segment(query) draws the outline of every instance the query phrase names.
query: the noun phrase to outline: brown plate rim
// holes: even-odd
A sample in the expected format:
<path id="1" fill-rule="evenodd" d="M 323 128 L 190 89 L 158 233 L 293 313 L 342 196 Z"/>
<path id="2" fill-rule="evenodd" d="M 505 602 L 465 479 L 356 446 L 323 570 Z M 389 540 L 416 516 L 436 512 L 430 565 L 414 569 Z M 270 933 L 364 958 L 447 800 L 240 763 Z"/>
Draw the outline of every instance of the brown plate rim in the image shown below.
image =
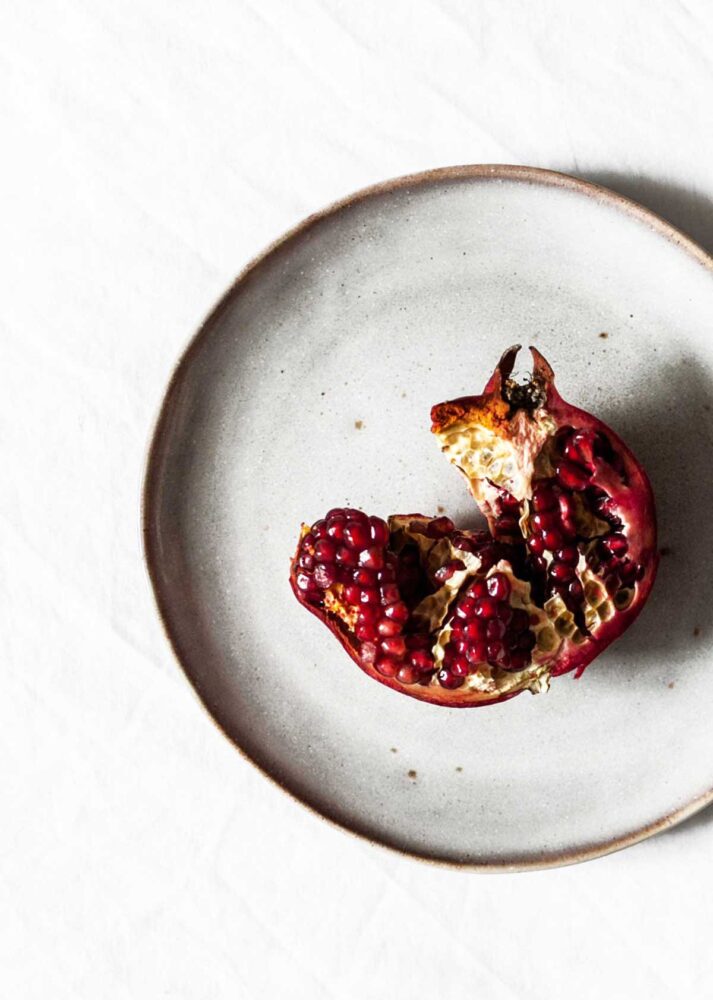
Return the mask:
<path id="1" fill-rule="evenodd" d="M 449 181 L 506 180 L 566 189 L 615 207 L 651 228 L 686 252 L 713 275 L 713 258 L 693 240 L 654 212 L 631 199 L 598 184 L 557 171 L 535 167 L 505 164 L 473 164 L 438 168 L 402 176 L 368 186 L 310 215 L 278 238 L 245 266 L 190 339 L 173 370 L 149 438 L 141 497 L 141 526 L 144 560 L 163 630 L 178 663 L 209 718 L 242 755 L 276 786 L 319 818 L 361 840 L 404 856 L 444 867 L 485 873 L 529 871 L 560 867 L 595 859 L 633 845 L 683 821 L 713 801 L 713 787 L 682 806 L 627 834 L 568 851 L 544 852 L 536 856 L 517 856 L 478 861 L 453 859 L 411 849 L 372 836 L 350 826 L 296 794 L 280 777 L 255 760 L 216 719 L 191 674 L 187 656 L 183 655 L 178 641 L 169 624 L 168 594 L 163 591 L 158 570 L 160 556 L 157 538 L 152 530 L 160 481 L 158 473 L 160 454 L 172 404 L 182 378 L 212 325 L 249 276 L 279 249 L 284 248 L 322 221 L 357 203 L 402 189 Z"/>

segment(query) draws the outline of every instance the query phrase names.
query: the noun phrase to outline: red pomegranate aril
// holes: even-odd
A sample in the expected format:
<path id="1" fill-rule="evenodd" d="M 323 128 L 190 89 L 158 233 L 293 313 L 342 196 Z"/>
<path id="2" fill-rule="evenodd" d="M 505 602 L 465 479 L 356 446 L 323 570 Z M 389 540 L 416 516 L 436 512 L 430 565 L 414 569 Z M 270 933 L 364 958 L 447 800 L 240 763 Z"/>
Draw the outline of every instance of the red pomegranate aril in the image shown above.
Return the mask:
<path id="1" fill-rule="evenodd" d="M 515 650 L 510 652 L 508 665 L 502 664 L 502 668 L 513 672 L 517 672 L 525 669 L 530 664 L 530 655 L 525 651 Z"/>
<path id="2" fill-rule="evenodd" d="M 377 631 L 380 636 L 385 637 L 395 636 L 400 634 L 402 629 L 402 623 L 383 617 L 379 621 L 377 627 Z"/>
<path id="3" fill-rule="evenodd" d="M 311 533 L 314 539 L 319 539 L 325 537 L 327 534 L 327 524 L 326 520 L 321 519 L 314 523 L 311 529 Z"/>
<path id="4" fill-rule="evenodd" d="M 374 571 L 362 567 L 358 567 L 352 571 L 351 578 L 353 582 L 363 587 L 374 587 L 377 583 L 377 576 Z"/>
<path id="5" fill-rule="evenodd" d="M 386 607 L 384 610 L 384 615 L 389 619 L 403 623 L 407 622 L 409 615 L 409 611 L 407 606 L 404 602 L 400 601 Z"/>
<path id="6" fill-rule="evenodd" d="M 310 571 L 314 568 L 315 559 L 313 555 L 308 552 L 303 552 L 298 561 L 298 565 L 303 569 Z"/>
<path id="7" fill-rule="evenodd" d="M 591 472 L 583 467 L 566 459 L 562 459 L 555 468 L 555 474 L 561 485 L 568 489 L 575 491 L 579 491 L 583 490 L 588 486 L 592 476 Z"/>
<path id="8" fill-rule="evenodd" d="M 575 545 L 568 545 L 558 550 L 554 553 L 554 557 L 557 562 L 563 563 L 575 566 L 579 560 L 579 551 Z"/>
<path id="9" fill-rule="evenodd" d="M 434 578 L 439 584 L 443 584 L 453 576 L 457 572 L 465 569 L 465 564 L 458 558 L 447 563 L 438 569 L 434 574 Z"/>
<path id="10" fill-rule="evenodd" d="M 377 571 L 384 567 L 384 553 L 382 548 L 374 546 L 362 550 L 359 554 L 359 564 L 371 570 Z"/>
<path id="11" fill-rule="evenodd" d="M 397 602 L 401 599 L 401 594 L 398 586 L 394 583 L 390 583 L 385 585 L 381 586 L 380 591 L 381 603 L 384 605 L 389 605 Z"/>
<path id="12" fill-rule="evenodd" d="M 374 623 L 360 623 L 358 622 L 355 627 L 355 634 L 357 638 L 363 641 L 375 641 L 378 637 L 378 633 Z"/>
<path id="13" fill-rule="evenodd" d="M 396 567 L 392 565 L 386 564 L 381 570 L 377 571 L 377 579 L 380 584 L 392 583 L 396 581 L 397 574 Z"/>
<path id="14" fill-rule="evenodd" d="M 472 643 L 471 643 L 466 651 L 466 658 L 471 665 L 474 665 L 486 662 L 488 657 L 488 644 L 482 641 L 477 641 Z"/>
<path id="15" fill-rule="evenodd" d="M 383 519 L 371 516 L 369 520 L 371 540 L 373 544 L 384 547 L 388 544 L 390 536 L 388 525 Z"/>
<path id="16" fill-rule="evenodd" d="M 351 520 L 346 523 L 343 530 L 343 538 L 346 545 L 350 548 L 360 551 L 366 548 L 369 544 L 371 540 L 370 535 L 370 529 L 367 523 Z"/>
<path id="17" fill-rule="evenodd" d="M 395 677 L 402 665 L 399 661 L 389 657 L 380 656 L 375 663 L 375 669 L 381 674 L 386 677 Z"/>
<path id="18" fill-rule="evenodd" d="M 476 616 L 487 619 L 496 618 L 499 612 L 499 605 L 497 601 L 492 598 L 488 597 L 479 600 L 475 609 Z"/>
<path id="19" fill-rule="evenodd" d="M 326 563 L 330 563 L 335 561 L 337 546 L 333 540 L 326 538 L 317 541 L 314 551 L 314 557 L 319 562 Z"/>
<path id="20" fill-rule="evenodd" d="M 366 665 L 373 665 L 377 657 L 378 651 L 377 645 L 374 642 L 366 641 L 361 643 L 359 650 L 359 658 L 362 663 Z"/>
<path id="21" fill-rule="evenodd" d="M 328 522 L 334 519 L 342 519 L 346 520 L 346 513 L 344 508 L 332 508 L 326 513 L 325 518 Z"/>
<path id="22" fill-rule="evenodd" d="M 488 629 L 493 622 L 486 621 L 485 619 L 471 619 L 463 626 L 463 635 L 469 640 L 479 640 L 484 638 L 487 634 Z"/>
<path id="23" fill-rule="evenodd" d="M 406 665 L 399 668 L 395 678 L 401 683 L 407 685 L 413 684 L 419 681 L 422 673 L 416 668 L 410 665 Z"/>
<path id="24" fill-rule="evenodd" d="M 359 603 L 367 605 L 380 603 L 379 592 L 374 588 L 361 588 L 360 590 Z"/>
<path id="25" fill-rule="evenodd" d="M 456 676 L 465 677 L 471 672 L 471 667 L 467 659 L 464 655 L 460 655 L 455 658 L 451 664 L 450 669 Z"/>
<path id="26" fill-rule="evenodd" d="M 553 578 L 559 582 L 567 582 L 574 578 L 575 572 L 574 568 L 567 563 L 555 561 L 550 565 L 550 573 Z"/>
<path id="27" fill-rule="evenodd" d="M 337 579 L 337 574 L 336 567 L 332 564 L 326 564 L 320 563 L 315 566 L 313 576 L 314 580 L 318 587 L 322 589 L 327 589 L 333 585 Z"/>
<path id="28" fill-rule="evenodd" d="M 437 678 L 440 685 L 447 689 L 455 689 L 461 686 L 464 682 L 465 678 L 457 675 L 447 668 L 443 668 L 438 671 Z"/>
<path id="29" fill-rule="evenodd" d="M 306 592 L 314 588 L 314 582 L 312 576 L 302 572 L 296 574 L 295 581 L 296 584 L 299 589 Z"/>
<path id="30" fill-rule="evenodd" d="M 487 657 L 488 661 L 497 661 L 505 652 L 505 648 L 502 642 L 497 640 L 487 643 Z"/>
<path id="31" fill-rule="evenodd" d="M 476 600 L 489 595 L 488 589 L 487 580 L 483 579 L 475 581 L 469 585 L 465 592 L 467 597 Z"/>
<path id="32" fill-rule="evenodd" d="M 489 640 L 498 640 L 503 638 L 507 630 L 505 622 L 500 619 L 490 619 L 486 625 L 486 638 Z"/>
<path id="33" fill-rule="evenodd" d="M 584 590 L 580 581 L 576 579 L 568 585 L 568 595 L 574 600 L 579 602 L 584 598 Z"/>
<path id="34" fill-rule="evenodd" d="M 628 549 L 628 543 L 625 537 L 618 533 L 614 533 L 605 537 L 601 541 L 601 545 L 604 550 L 613 555 L 619 557 L 625 555 Z"/>
<path id="35" fill-rule="evenodd" d="M 411 633 L 406 636 L 407 647 L 411 650 L 417 650 L 430 649 L 432 643 L 432 639 L 430 635 L 426 633 Z"/>
<path id="36" fill-rule="evenodd" d="M 503 573 L 495 573 L 487 579 L 486 584 L 488 594 L 494 599 L 502 602 L 507 600 L 510 595 L 511 587 L 509 580 Z"/>
<path id="37" fill-rule="evenodd" d="M 623 567 L 618 571 L 621 579 L 622 585 L 626 587 L 631 587 L 635 583 L 638 569 L 637 565 L 631 561 L 627 561 Z"/>
<path id="38" fill-rule="evenodd" d="M 464 618 L 454 617 L 450 623 L 451 632 L 454 638 L 461 637 L 464 633 L 467 622 Z"/>
<path id="39" fill-rule="evenodd" d="M 361 522 L 368 525 L 369 518 L 367 514 L 361 510 L 350 508 L 344 508 L 342 512 L 345 517 L 348 521 L 354 521 Z"/>
<path id="40" fill-rule="evenodd" d="M 454 523 L 447 517 L 438 517 L 429 522 L 427 526 L 427 533 L 429 537 L 434 538 L 444 537 L 452 533 L 455 527 Z"/>
<path id="41" fill-rule="evenodd" d="M 548 510 L 557 507 L 557 496 L 551 485 L 545 484 L 537 484 L 534 488 L 532 503 L 533 509 L 537 512 Z"/>
<path id="42" fill-rule="evenodd" d="M 467 639 L 462 634 L 457 637 L 452 636 L 449 645 L 449 647 L 454 649 L 458 655 L 464 655 L 469 644 Z"/>
<path id="43" fill-rule="evenodd" d="M 517 536 L 519 533 L 519 519 L 508 516 L 499 518 L 496 524 L 496 529 L 499 535 L 513 535 Z"/>
<path id="44" fill-rule="evenodd" d="M 531 518 L 532 525 L 540 532 L 550 529 L 558 527 L 560 522 L 559 512 L 555 509 L 533 514 Z"/>
<path id="45" fill-rule="evenodd" d="M 410 653 L 408 658 L 410 663 L 413 667 L 421 672 L 432 670 L 434 664 L 432 655 L 427 650 L 415 650 Z"/>
<path id="46" fill-rule="evenodd" d="M 530 653 L 536 644 L 536 638 L 532 631 L 529 630 L 522 633 L 519 638 L 517 644 L 518 651 L 519 650 Z"/>
<path id="47" fill-rule="evenodd" d="M 362 589 L 360 586 L 353 584 L 347 584 L 344 588 L 343 595 L 344 601 L 349 605 L 358 605 L 362 603 L 361 600 Z"/>
<path id="48" fill-rule="evenodd" d="M 544 538 L 539 534 L 533 534 L 528 538 L 527 543 L 531 551 L 537 556 L 543 555 L 547 548 Z"/>
<path id="49" fill-rule="evenodd" d="M 544 532 L 542 536 L 546 549 L 552 551 L 561 548 L 564 540 L 561 532 L 557 530 L 549 530 Z"/>
<path id="50" fill-rule="evenodd" d="M 357 614 L 357 623 L 368 623 L 375 624 L 381 616 L 381 608 L 374 605 L 360 605 Z"/>
<path id="51" fill-rule="evenodd" d="M 403 636 L 394 636 L 392 637 L 386 637 L 381 640 L 380 647 L 384 654 L 391 656 L 397 659 L 402 659 L 406 653 L 406 643 Z"/>
<path id="52" fill-rule="evenodd" d="M 336 551 L 336 562 L 340 565 L 351 567 L 356 567 L 358 563 L 358 556 L 357 552 L 342 545 L 340 545 Z"/>
<path id="53" fill-rule="evenodd" d="M 468 619 L 474 615 L 476 607 L 476 601 L 470 597 L 465 597 L 458 603 L 455 609 L 455 615 L 464 619 Z"/>

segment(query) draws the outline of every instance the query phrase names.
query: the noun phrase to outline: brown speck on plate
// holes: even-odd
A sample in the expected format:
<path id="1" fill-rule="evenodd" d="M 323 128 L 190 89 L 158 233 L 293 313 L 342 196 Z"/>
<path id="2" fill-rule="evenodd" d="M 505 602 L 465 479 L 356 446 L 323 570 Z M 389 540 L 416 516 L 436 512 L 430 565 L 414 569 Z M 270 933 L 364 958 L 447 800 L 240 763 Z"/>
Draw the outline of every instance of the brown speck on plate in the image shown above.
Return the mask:
<path id="1" fill-rule="evenodd" d="M 675 681 L 670 681 L 667 686 L 668 686 L 669 689 L 673 689 L 675 686 Z"/>
<path id="2" fill-rule="evenodd" d="M 461 766 L 456 766 L 456 769 L 455 767 L 456 772 L 460 773 L 463 771 L 463 767 Z"/>
<path id="3" fill-rule="evenodd" d="M 668 546 L 664 546 L 659 549 L 659 556 L 664 557 L 671 555 L 673 550 Z"/>
<path id="4" fill-rule="evenodd" d="M 437 504 L 437 511 L 440 515 L 441 514 L 445 512 L 445 508 L 444 506 L 439 504 L 438 506 Z"/>
<path id="5" fill-rule="evenodd" d="M 354 420 L 354 425 L 357 430 L 359 430 L 363 428 L 364 424 L 362 420 Z"/>
<path id="6" fill-rule="evenodd" d="M 417 777 L 417 772 L 412 769 L 407 772 L 408 776 L 411 780 L 415 780 Z"/>
<path id="7" fill-rule="evenodd" d="M 395 753 L 394 754 L 398 752 L 396 747 L 391 747 L 390 749 L 391 753 Z"/>
<path id="8" fill-rule="evenodd" d="M 607 339 L 609 335 L 607 332 L 600 332 L 598 336 L 602 339 Z"/>
<path id="9" fill-rule="evenodd" d="M 699 637 L 701 633 L 701 631 L 700 627 L 696 626 L 693 630 L 693 636 L 695 637 Z"/>

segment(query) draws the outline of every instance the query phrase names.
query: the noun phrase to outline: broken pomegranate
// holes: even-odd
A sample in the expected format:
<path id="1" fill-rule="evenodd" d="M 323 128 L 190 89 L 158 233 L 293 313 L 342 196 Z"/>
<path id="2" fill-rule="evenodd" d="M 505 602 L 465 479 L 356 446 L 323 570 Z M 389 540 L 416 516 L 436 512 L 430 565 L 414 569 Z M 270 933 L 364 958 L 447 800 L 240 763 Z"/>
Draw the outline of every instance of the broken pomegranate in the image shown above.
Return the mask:
<path id="1" fill-rule="evenodd" d="M 578 677 L 591 660 L 630 625 L 648 597 L 657 569 L 655 508 L 650 484 L 641 466 L 621 439 L 598 419 L 566 403 L 555 389 L 552 369 L 533 347 L 533 372 L 523 383 L 511 377 L 519 346 L 505 352 L 482 394 L 441 403 L 431 409 L 432 428 L 446 457 L 462 472 L 490 530 L 459 531 L 449 518 L 397 514 L 386 521 L 351 508 L 336 508 L 303 530 L 291 567 L 291 583 L 298 600 L 331 629 L 364 672 L 393 688 L 431 703 L 460 707 L 496 703 L 524 691 L 545 691 L 551 677 L 572 671 Z"/>

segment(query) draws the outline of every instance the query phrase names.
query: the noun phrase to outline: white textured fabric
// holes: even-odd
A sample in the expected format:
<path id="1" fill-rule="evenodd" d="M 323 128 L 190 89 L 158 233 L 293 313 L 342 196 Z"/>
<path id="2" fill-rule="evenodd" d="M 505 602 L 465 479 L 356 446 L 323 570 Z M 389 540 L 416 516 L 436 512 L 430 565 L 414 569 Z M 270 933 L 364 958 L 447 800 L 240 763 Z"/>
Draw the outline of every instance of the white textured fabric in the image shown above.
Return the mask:
<path id="1" fill-rule="evenodd" d="M 619 855 L 568 869 L 521 875 L 482 876 L 435 868 L 371 847 L 324 824 L 263 779 L 211 725 L 175 664 L 159 625 L 140 555 L 139 500 L 145 448 L 166 380 L 189 335 L 244 263 L 288 226 L 337 197 L 382 178 L 439 165 L 470 162 L 514 162 L 551 167 L 597 179 L 644 201 L 713 249 L 713 7 L 704 1 L 520 2 L 509 0 L 214 2 L 5 1 L 0 18 L 2 456 L 0 615 L 4 640 L 0 718 L 2 817 L 0 824 L 0 995 L 16 1000 L 176 998 L 480 998 L 484 1000 L 701 997 L 709 994 L 713 971 L 709 900 L 713 887 L 713 812 Z"/>

